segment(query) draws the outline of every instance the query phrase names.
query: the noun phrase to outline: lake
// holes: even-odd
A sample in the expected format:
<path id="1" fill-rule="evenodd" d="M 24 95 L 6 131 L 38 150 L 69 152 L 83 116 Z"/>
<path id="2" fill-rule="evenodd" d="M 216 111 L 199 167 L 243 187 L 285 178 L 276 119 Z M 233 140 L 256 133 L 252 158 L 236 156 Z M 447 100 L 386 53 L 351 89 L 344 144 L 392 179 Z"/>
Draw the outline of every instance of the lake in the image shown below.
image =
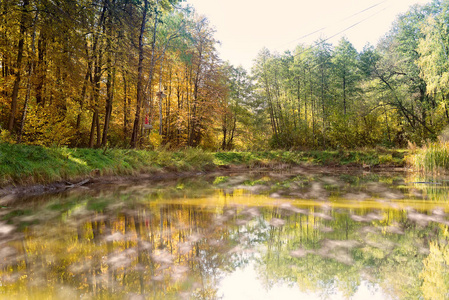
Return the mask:
<path id="1" fill-rule="evenodd" d="M 200 175 L 174 180 L 119 182 L 81 187 L 61 193 L 22 198 L 10 203 L 4 203 L 0 211 L 0 299 L 274 299 L 447 299 L 449 295 L 449 206 L 448 181 L 444 178 L 421 178 L 415 174 L 359 172 L 355 174 L 320 172 L 312 173 L 299 169 Z"/>

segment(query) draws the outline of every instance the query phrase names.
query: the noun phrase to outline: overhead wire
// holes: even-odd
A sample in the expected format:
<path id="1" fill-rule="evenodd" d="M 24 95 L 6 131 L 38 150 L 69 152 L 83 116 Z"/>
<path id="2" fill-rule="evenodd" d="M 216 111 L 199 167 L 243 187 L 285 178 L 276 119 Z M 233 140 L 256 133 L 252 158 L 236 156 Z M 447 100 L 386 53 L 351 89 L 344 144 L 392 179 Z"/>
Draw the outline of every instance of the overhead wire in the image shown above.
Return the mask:
<path id="1" fill-rule="evenodd" d="M 387 9 L 388 8 L 384 8 L 371 15 L 353 24 L 339 32 L 324 40 L 324 42 L 328 40 L 333 38 L 333 37 L 337 36 L 358 25 L 373 17 L 378 14 Z"/>
<path id="2" fill-rule="evenodd" d="M 338 21 L 333 24 L 336 24 L 341 23 L 352 18 L 356 16 L 372 9 L 386 2 L 387 2 L 391 0 L 385 0 L 379 2 L 364 9 L 353 14 Z M 303 39 L 321 31 L 322 31 L 330 27 L 331 24 L 328 25 L 314 31 L 306 34 L 296 39 L 286 43 L 278 47 L 281 47 L 292 43 Z"/>
<path id="3" fill-rule="evenodd" d="M 366 21 L 380 13 L 386 10 L 389 7 L 386 7 L 357 22 L 351 25 L 336 33 L 329 37 L 324 39 L 325 40 L 320 41 L 314 45 L 312 45 L 300 52 L 293 55 L 293 57 L 299 56 L 300 55 L 306 52 L 311 50 L 316 47 L 339 35 Z M 382 1 L 385 2 L 387 1 Z"/>

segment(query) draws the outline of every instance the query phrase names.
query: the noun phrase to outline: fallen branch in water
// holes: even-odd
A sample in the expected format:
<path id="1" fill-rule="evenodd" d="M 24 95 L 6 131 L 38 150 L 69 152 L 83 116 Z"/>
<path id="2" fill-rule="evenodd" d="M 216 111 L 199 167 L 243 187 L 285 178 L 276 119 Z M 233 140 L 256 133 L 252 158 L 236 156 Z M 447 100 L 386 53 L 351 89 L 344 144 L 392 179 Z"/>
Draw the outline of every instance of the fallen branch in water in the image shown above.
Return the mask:
<path id="1" fill-rule="evenodd" d="M 90 182 L 90 178 L 89 178 L 87 179 L 86 179 L 74 184 L 69 182 L 66 182 L 67 184 L 65 188 L 67 189 L 82 186 Z"/>

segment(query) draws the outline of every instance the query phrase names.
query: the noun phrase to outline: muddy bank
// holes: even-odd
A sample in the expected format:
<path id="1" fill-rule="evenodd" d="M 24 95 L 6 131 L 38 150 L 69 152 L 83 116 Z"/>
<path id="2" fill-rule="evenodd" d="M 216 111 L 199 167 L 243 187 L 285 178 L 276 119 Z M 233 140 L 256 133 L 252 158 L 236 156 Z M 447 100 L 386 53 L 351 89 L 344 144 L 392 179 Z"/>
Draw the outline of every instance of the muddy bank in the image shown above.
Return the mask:
<path id="1" fill-rule="evenodd" d="M 381 165 L 368 168 L 356 164 L 346 165 L 318 166 L 316 165 L 299 165 L 278 164 L 280 165 L 268 166 L 249 167 L 242 165 L 232 165 L 218 166 L 205 171 L 189 171 L 184 172 L 174 171 L 167 168 L 156 172 L 133 175 L 98 176 L 88 176 L 84 178 L 78 178 L 72 181 L 58 181 L 46 184 L 11 185 L 0 187 L 0 205 L 4 205 L 18 198 L 58 193 L 73 189 L 94 188 L 107 184 L 126 184 L 139 183 L 147 181 L 161 181 L 200 176 L 206 176 L 210 177 L 223 176 L 239 173 L 286 172 L 297 174 L 311 175 L 315 174 L 330 175 L 348 174 L 353 175 L 361 175 L 371 173 L 402 173 L 412 171 L 407 168 L 388 165 Z"/>

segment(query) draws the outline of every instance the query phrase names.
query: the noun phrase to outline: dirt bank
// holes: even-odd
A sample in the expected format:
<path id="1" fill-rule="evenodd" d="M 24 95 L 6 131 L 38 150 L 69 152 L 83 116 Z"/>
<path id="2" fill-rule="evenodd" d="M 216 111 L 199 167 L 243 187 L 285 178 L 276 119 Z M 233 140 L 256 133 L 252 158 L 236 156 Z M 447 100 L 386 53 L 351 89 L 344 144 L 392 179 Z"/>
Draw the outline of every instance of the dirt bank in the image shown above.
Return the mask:
<path id="1" fill-rule="evenodd" d="M 0 187 L 0 205 L 4 205 L 21 197 L 37 196 L 41 195 L 58 193 L 73 189 L 84 188 L 88 187 L 91 188 L 103 184 L 129 184 L 147 181 L 152 181 L 175 180 L 181 178 L 200 176 L 224 176 L 239 173 L 284 172 L 294 174 L 302 174 L 306 175 L 310 174 L 335 175 L 345 174 L 356 175 L 362 175 L 372 173 L 403 173 L 411 171 L 407 168 L 388 165 L 377 166 L 369 168 L 354 164 L 350 165 L 343 165 L 321 166 L 304 164 L 299 166 L 283 164 L 275 166 L 250 168 L 242 165 L 235 165 L 217 166 L 216 168 L 206 171 L 197 171 L 179 172 L 167 169 L 151 173 L 143 173 L 135 175 L 121 176 L 91 176 L 84 178 L 79 178 L 73 181 L 59 181 L 46 184 L 14 185 L 9 185 L 4 187 Z"/>

